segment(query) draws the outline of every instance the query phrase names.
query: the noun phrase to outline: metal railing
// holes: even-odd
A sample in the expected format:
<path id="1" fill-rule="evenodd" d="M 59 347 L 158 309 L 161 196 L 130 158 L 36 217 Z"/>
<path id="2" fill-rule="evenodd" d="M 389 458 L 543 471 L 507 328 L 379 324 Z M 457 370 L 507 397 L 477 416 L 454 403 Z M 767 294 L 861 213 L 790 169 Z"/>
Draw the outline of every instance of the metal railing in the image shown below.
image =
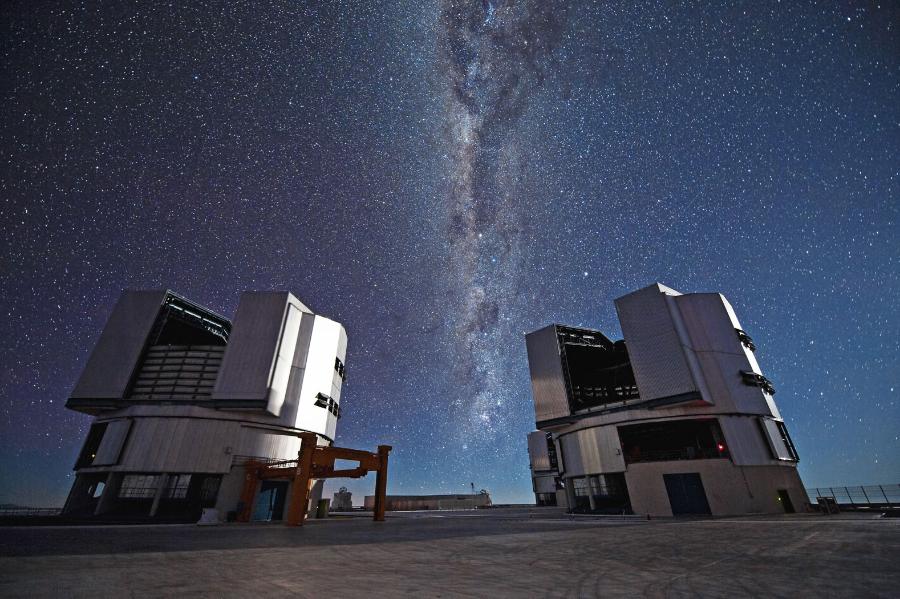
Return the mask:
<path id="1" fill-rule="evenodd" d="M 659 450 L 643 451 L 638 454 L 625 454 L 625 464 L 645 462 L 708 459 L 728 458 L 730 454 L 725 450 L 719 451 L 718 449 L 704 448 L 683 448 L 685 449 L 667 450 Z"/>
<path id="2" fill-rule="evenodd" d="M 817 497 L 832 497 L 840 507 L 859 507 L 863 508 L 876 507 L 900 507 L 900 484 L 886 484 L 884 485 L 847 486 L 811 487 L 806 489 L 809 496 L 814 502 Z"/>
<path id="3" fill-rule="evenodd" d="M 7 507 L 3 508 L 0 508 L 0 517 L 25 517 L 48 516 L 55 516 L 61 514 L 61 508 L 45 508 L 23 507 Z"/>

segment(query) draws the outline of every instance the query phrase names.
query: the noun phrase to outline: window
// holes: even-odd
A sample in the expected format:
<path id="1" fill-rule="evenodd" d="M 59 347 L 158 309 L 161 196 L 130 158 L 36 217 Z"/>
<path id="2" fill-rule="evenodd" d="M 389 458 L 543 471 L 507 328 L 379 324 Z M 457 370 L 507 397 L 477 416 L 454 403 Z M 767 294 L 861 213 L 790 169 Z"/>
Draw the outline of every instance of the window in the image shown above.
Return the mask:
<path id="1" fill-rule="evenodd" d="M 574 493 L 576 497 L 587 497 L 589 493 L 589 486 L 587 478 L 581 477 L 583 478 L 569 479 L 572 480 Z"/>
<path id="2" fill-rule="evenodd" d="M 221 477 L 217 476 L 207 476 L 203 481 L 201 486 L 200 493 L 201 502 L 210 507 L 214 504 L 217 496 L 221 481 Z"/>
<path id="3" fill-rule="evenodd" d="M 624 473 L 612 473 L 593 475 L 571 479 L 567 479 L 567 484 L 572 484 L 575 503 L 571 508 L 576 512 L 611 513 L 630 513 L 630 505 Z"/>
<path id="4" fill-rule="evenodd" d="M 624 480 L 620 480 L 616 475 L 606 475 L 603 474 L 590 477 L 592 494 L 596 497 L 616 497 L 622 495 L 624 491 Z"/>
<path id="5" fill-rule="evenodd" d="M 560 356 L 569 396 L 570 409 L 576 411 L 639 399 L 639 394 L 627 350 L 623 340 L 614 343 L 598 332 L 568 327 L 557 327 Z"/>
<path id="6" fill-rule="evenodd" d="M 159 475 L 128 474 L 123 477 L 119 490 L 118 497 L 125 499 L 150 499 L 154 498 L 159 484 Z"/>
<path id="7" fill-rule="evenodd" d="M 191 474 L 174 474 L 169 477 L 164 496 L 169 499 L 186 499 L 191 479 Z"/>
<path id="8" fill-rule="evenodd" d="M 77 469 L 92 466 L 98 450 L 109 423 L 101 423 L 93 424 L 90 429 L 84 445 L 75 467 Z"/>
<path id="9" fill-rule="evenodd" d="M 555 493 L 536 493 L 536 506 L 556 506 L 557 504 L 556 497 Z"/>
<path id="10" fill-rule="evenodd" d="M 335 359 L 335 370 L 341 378 L 342 380 L 346 380 L 346 372 L 345 367 L 343 363 L 337 356 Z"/>
<path id="11" fill-rule="evenodd" d="M 770 395 L 775 395 L 775 390 L 773 384 L 766 377 L 759 373 L 741 370 L 740 374 L 742 378 L 742 382 L 746 385 L 751 386 L 756 386 L 762 388 L 764 392 L 768 393 Z"/>
<path id="12" fill-rule="evenodd" d="M 320 392 L 316 396 L 315 406 L 327 409 L 330 412 L 338 418 L 341 417 L 339 404 L 331 397 Z"/>
<path id="13" fill-rule="evenodd" d="M 771 457 L 774 459 L 784 461 L 799 461 L 799 457 L 784 423 L 770 418 L 761 418 L 757 420 L 762 434 L 770 451 Z"/>
<path id="14" fill-rule="evenodd" d="M 315 406 L 324 408 L 328 408 L 329 404 L 329 401 L 334 401 L 328 396 L 323 393 L 319 392 L 316 396 Z"/>
<path id="15" fill-rule="evenodd" d="M 756 347 L 752 339 L 746 332 L 739 328 L 735 328 L 735 332 L 736 332 L 739 339 L 744 346 L 751 351 L 755 352 Z"/>
<path id="16" fill-rule="evenodd" d="M 93 486 L 93 490 L 91 494 L 91 497 L 96 499 L 101 497 L 106 486 L 104 481 L 99 481 Z"/>
<path id="17" fill-rule="evenodd" d="M 776 425 L 787 450 L 793 461 L 799 461 L 799 456 L 787 430 L 786 425 L 781 421 L 776 421 Z"/>
<path id="18" fill-rule="evenodd" d="M 626 464 L 642 462 L 728 458 L 729 454 L 727 445 L 717 420 L 704 418 L 699 419 L 669 420 L 620 426 L 618 430 L 624 458 Z"/>
<path id="19" fill-rule="evenodd" d="M 549 465 L 551 470 L 558 472 L 559 470 L 558 459 L 555 444 L 551 433 L 546 433 L 546 438 L 548 455 Z"/>

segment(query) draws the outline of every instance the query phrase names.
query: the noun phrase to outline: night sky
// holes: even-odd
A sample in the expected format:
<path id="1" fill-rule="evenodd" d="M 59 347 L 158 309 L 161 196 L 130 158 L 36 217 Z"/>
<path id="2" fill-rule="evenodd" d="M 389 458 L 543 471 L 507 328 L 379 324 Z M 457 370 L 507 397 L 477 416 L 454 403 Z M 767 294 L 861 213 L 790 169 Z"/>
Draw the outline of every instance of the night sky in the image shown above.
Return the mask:
<path id="1" fill-rule="evenodd" d="M 619 339 L 613 299 L 656 280 L 683 291 L 722 291 L 751 335 L 801 457 L 800 471 L 806 486 L 900 482 L 900 4 L 765 2 L 727 3 L 501 1 L 191 2 L 4 2 L 0 11 L 0 192 L 0 323 L 0 502 L 61 506 L 90 417 L 67 411 L 63 406 L 122 288 L 169 288 L 226 315 L 233 315 L 241 290 L 290 290 L 315 311 L 344 323 L 350 341 L 337 444 L 358 449 L 393 444 L 389 493 L 451 493 L 487 488 L 496 502 L 532 502 L 525 437 L 534 421 L 523 333 L 554 322 L 598 328 Z M 348 484 L 357 503 L 375 486 L 370 477 Z"/>

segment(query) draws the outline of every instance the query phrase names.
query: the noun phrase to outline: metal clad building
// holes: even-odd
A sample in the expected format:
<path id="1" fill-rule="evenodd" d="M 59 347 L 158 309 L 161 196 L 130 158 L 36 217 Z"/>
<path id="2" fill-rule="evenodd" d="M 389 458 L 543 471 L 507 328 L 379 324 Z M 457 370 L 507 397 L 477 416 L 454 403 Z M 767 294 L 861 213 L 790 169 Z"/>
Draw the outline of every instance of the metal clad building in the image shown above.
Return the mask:
<path id="1" fill-rule="evenodd" d="M 809 502 L 795 467 L 799 458 L 773 399 L 774 387 L 759 368 L 752 339 L 743 331 L 731 305 L 718 293 L 683 294 L 657 283 L 617 299 L 615 303 L 625 340 L 614 342 L 595 330 L 553 325 L 526 335 L 537 429 L 527 438 L 537 504 L 563 505 L 574 511 L 633 513 L 656 515 L 780 513 L 806 509 Z"/>
<path id="2" fill-rule="evenodd" d="M 221 515 L 237 511 L 244 471 L 241 465 L 250 458 L 265 461 L 296 459 L 300 447 L 299 432 L 316 432 L 321 444 L 332 444 L 340 411 L 340 398 L 348 338 L 341 324 L 315 314 L 294 296 L 283 292 L 247 292 L 242 295 L 233 322 L 170 291 L 125 291 L 118 301 L 68 401 L 68 408 L 95 416 L 75 467 L 76 477 L 64 510 L 67 514 L 195 518 L 203 508 L 216 507 Z M 287 481 L 262 481 L 253 514 L 256 520 L 280 519 L 288 491 Z"/>

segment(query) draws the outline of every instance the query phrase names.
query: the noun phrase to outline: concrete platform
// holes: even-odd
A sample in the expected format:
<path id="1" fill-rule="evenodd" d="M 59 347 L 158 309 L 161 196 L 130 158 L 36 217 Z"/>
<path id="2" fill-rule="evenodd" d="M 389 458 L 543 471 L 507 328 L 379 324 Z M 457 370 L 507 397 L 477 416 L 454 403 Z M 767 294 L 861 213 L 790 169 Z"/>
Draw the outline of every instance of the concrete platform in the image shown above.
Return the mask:
<path id="1" fill-rule="evenodd" d="M 814 515 L 728 519 L 645 521 L 597 517 L 568 517 L 556 510 L 536 508 L 390 514 L 383 524 L 352 516 L 311 522 L 299 530 L 273 523 L 198 527 L 190 525 L 75 527 L 0 527 L 0 595 L 4 597 L 83 596 L 143 596 L 442 597 L 592 597 L 597 596 L 706 597 L 896 597 L 900 582 L 900 520 L 848 515 L 830 517 Z"/>

